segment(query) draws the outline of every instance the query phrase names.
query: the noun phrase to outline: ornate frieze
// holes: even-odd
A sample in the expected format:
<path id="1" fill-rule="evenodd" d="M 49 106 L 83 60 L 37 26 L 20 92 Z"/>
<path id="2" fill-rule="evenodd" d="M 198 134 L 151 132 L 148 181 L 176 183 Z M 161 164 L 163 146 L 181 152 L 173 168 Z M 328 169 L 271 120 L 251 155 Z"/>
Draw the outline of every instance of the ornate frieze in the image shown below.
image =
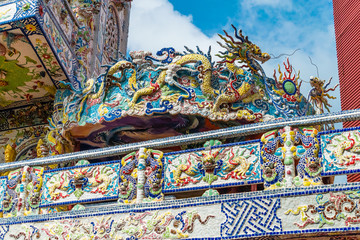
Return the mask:
<path id="1" fill-rule="evenodd" d="M 167 153 L 164 158 L 165 169 L 164 178 L 164 192 L 170 192 L 191 190 L 214 187 L 222 187 L 236 185 L 244 185 L 262 182 L 261 173 L 261 165 L 259 155 L 260 144 L 258 141 L 246 143 L 229 144 L 221 145 L 221 142 L 217 140 L 212 140 L 205 143 L 204 148 L 200 149 L 193 149 L 186 151 Z"/>

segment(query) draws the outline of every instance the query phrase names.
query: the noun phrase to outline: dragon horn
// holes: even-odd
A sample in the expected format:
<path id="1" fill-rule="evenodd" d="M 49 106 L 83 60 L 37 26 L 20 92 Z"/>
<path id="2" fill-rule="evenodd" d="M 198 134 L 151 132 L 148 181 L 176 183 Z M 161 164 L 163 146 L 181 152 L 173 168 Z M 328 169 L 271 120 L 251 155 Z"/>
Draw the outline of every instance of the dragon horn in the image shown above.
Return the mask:
<path id="1" fill-rule="evenodd" d="M 217 41 L 217 42 L 220 46 L 224 48 L 229 52 L 231 52 L 230 48 L 229 47 L 224 45 L 220 42 Z"/>
<path id="2" fill-rule="evenodd" d="M 234 34 L 236 38 L 240 40 L 242 43 L 245 42 L 244 36 L 243 36 L 241 28 L 239 31 L 239 35 L 237 32 L 237 28 L 233 25 L 230 25 L 232 26 L 234 30 Z"/>
<path id="3" fill-rule="evenodd" d="M 232 43 L 237 44 L 241 44 L 241 42 L 236 42 L 233 38 L 233 37 L 228 34 L 225 30 L 223 30 L 225 34 L 232 42 Z"/>
<path id="4" fill-rule="evenodd" d="M 228 46 L 233 48 L 237 48 L 235 44 L 231 41 L 227 39 L 223 36 L 219 34 L 220 37 L 226 42 Z M 231 45 L 228 45 L 229 44 Z"/>

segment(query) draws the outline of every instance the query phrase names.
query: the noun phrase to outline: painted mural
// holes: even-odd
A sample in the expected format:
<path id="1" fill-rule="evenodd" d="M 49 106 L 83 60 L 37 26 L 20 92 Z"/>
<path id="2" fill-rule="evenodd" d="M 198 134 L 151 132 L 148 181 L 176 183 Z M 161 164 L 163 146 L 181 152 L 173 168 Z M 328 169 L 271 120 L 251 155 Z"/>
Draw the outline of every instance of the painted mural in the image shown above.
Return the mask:
<path id="1" fill-rule="evenodd" d="M 30 43 L 25 35 L 20 30 L 2 31 L 1 33 L 0 48 L 1 48 L 0 61 L 1 65 L 0 90 L 0 101 L 1 107 L 5 107 L 17 101 L 28 101 L 34 98 L 42 98 L 46 96 L 53 96 L 55 91 L 51 88 L 53 84 L 45 72 L 41 61 L 34 53 Z M 38 47 L 42 46 L 42 56 L 46 58 L 51 57 L 48 52 L 49 45 L 44 45 L 40 42 Z M 32 31 L 36 30 L 36 26 L 29 24 L 24 27 Z M 46 89 L 47 85 L 50 89 Z"/>

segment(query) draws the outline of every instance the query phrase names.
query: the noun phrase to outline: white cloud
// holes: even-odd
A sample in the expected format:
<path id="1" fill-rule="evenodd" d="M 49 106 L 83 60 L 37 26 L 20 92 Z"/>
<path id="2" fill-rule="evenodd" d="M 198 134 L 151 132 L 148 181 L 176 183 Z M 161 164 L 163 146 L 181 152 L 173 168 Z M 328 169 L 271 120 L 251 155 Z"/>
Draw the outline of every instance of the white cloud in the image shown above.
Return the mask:
<path id="1" fill-rule="evenodd" d="M 331 77 L 333 77 L 332 87 L 338 82 L 337 63 L 336 58 L 334 30 L 332 25 L 324 29 L 315 29 L 311 26 L 300 26 L 295 24 L 289 20 L 280 18 L 282 25 L 276 25 L 269 29 L 261 25 L 261 15 L 253 11 L 253 6 L 266 5 L 273 5 L 277 2 L 283 7 L 292 7 L 291 1 L 269 0 L 254 0 L 245 2 L 241 6 L 242 15 L 246 15 L 249 18 L 237 20 L 235 15 L 229 22 L 241 27 L 240 21 L 246 21 L 246 26 L 242 26 L 244 29 L 252 29 L 251 35 L 244 30 L 244 34 L 249 35 L 249 39 L 253 42 L 258 44 L 264 51 L 275 55 L 279 55 L 283 53 L 291 53 L 298 48 L 302 50 L 295 53 L 290 60 L 296 70 L 300 70 L 300 77 L 308 82 L 310 75 L 317 75 L 315 67 L 310 63 L 309 56 L 310 56 L 319 69 L 320 78 L 328 80 Z M 128 47 L 130 51 L 137 50 L 143 50 L 150 51 L 154 53 L 164 47 L 173 47 L 178 51 L 184 51 L 184 44 L 194 50 L 197 45 L 204 51 L 207 51 L 208 47 L 212 45 L 212 54 L 215 58 L 215 53 L 221 49 L 216 42 L 221 39 L 216 35 L 208 37 L 198 28 L 192 22 L 192 16 L 186 16 L 174 10 L 173 6 L 166 0 L 137 0 L 132 3 L 130 22 L 130 29 Z M 271 60 L 264 64 L 264 68 L 268 76 L 272 76 L 275 68 L 285 60 L 285 57 L 275 60 Z M 340 111 L 339 87 L 336 92 L 329 95 L 335 95 L 339 99 L 328 101 L 334 106 L 332 111 Z M 309 84 L 303 83 L 302 88 L 302 93 L 307 96 L 307 93 L 310 89 Z M 230 26 L 224 27 L 230 31 Z"/>
<path id="2" fill-rule="evenodd" d="M 217 45 L 214 38 L 209 38 L 198 28 L 192 23 L 192 16 L 185 16 L 174 10 L 172 5 L 166 0 L 137 0 L 132 3 L 130 22 L 129 44 L 128 45 L 129 50 L 145 50 L 155 52 L 164 47 L 173 47 L 178 51 L 184 51 L 184 44 L 194 50 L 198 44 L 203 51 L 206 51 L 210 45 Z"/>

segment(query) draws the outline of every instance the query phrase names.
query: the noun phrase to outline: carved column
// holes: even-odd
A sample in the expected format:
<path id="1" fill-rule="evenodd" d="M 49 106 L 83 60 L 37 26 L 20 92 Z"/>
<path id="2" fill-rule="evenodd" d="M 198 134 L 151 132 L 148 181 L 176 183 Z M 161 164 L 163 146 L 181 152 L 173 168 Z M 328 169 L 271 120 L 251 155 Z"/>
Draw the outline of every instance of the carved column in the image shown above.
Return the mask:
<path id="1" fill-rule="evenodd" d="M 146 166 L 146 162 L 147 154 L 146 156 L 147 149 L 145 148 L 140 148 L 139 153 L 138 151 L 139 156 L 138 159 L 137 186 L 137 196 L 136 203 L 142 203 L 144 196 L 144 185 L 146 180 L 145 171 Z"/>
<path id="2" fill-rule="evenodd" d="M 295 176 L 295 167 L 294 154 L 296 151 L 296 147 L 294 146 L 294 142 L 295 132 L 293 131 L 292 130 L 290 126 L 286 126 L 284 129 L 284 134 L 283 132 L 284 140 L 284 156 L 285 174 L 285 178 L 286 182 L 285 184 L 287 187 L 291 187 Z"/>

